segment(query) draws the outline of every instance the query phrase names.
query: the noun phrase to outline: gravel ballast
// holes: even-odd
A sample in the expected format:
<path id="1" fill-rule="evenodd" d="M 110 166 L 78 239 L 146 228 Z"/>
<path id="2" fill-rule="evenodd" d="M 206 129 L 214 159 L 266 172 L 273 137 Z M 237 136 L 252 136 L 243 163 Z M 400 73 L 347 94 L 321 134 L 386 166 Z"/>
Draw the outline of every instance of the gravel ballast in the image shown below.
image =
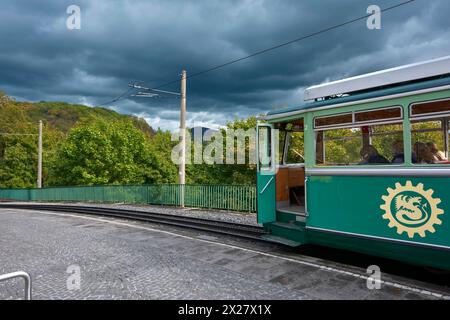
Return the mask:
<path id="1" fill-rule="evenodd" d="M 256 214 L 252 213 L 234 212 L 210 209 L 188 208 L 184 208 L 167 206 L 145 205 L 126 204 L 122 203 L 107 204 L 79 202 L 57 202 L 59 203 L 51 202 L 26 202 L 26 204 L 35 204 L 77 206 L 83 206 L 107 208 L 117 209 L 132 210 L 157 213 L 180 216 L 184 216 L 198 218 L 220 221 L 245 224 L 258 226 L 259 225 L 256 220 Z M 24 202 L 20 203 L 24 205 Z"/>

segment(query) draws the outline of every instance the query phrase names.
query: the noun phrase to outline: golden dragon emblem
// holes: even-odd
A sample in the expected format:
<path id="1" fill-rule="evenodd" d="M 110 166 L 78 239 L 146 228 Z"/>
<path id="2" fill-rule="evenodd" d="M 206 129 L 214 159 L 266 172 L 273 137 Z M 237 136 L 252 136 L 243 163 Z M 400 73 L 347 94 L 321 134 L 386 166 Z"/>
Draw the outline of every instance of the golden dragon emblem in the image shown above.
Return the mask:
<path id="1" fill-rule="evenodd" d="M 405 195 L 399 195 L 395 197 L 395 206 L 397 210 L 395 214 L 395 218 L 400 222 L 406 225 L 419 225 L 427 221 L 430 215 L 427 211 L 428 203 L 422 203 L 423 199 L 424 198 L 420 196 L 416 197 L 412 197 Z"/>
<path id="2" fill-rule="evenodd" d="M 426 190 L 421 182 L 415 187 L 411 181 L 407 181 L 405 185 L 398 183 L 395 184 L 396 189 L 388 188 L 388 195 L 383 195 L 381 199 L 385 202 L 379 207 L 384 211 L 383 218 L 389 221 L 389 228 L 396 228 L 398 234 L 407 233 L 409 238 L 413 238 L 417 233 L 421 237 L 426 237 L 426 232 L 435 233 L 435 225 L 441 225 L 442 221 L 438 218 L 445 212 L 437 206 L 442 202 L 439 198 L 433 198 L 434 190 L 430 189 Z"/>

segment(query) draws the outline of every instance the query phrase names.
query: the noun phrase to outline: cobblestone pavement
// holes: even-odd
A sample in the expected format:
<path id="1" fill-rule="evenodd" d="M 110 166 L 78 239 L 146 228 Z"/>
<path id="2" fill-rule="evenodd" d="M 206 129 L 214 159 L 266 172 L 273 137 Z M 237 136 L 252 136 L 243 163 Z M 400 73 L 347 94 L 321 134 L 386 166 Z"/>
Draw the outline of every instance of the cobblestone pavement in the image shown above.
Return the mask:
<path id="1" fill-rule="evenodd" d="M 322 269 L 309 265 L 228 245 L 221 245 L 206 240 L 208 236 L 189 237 L 152 229 L 150 224 L 113 219 L 96 218 L 84 216 L 22 210 L 0 209 L 0 274 L 21 270 L 29 272 L 33 280 L 33 298 L 38 299 L 249 299 L 421 299 L 433 298 L 428 294 L 422 294 L 399 288 L 387 286 L 380 290 L 367 290 L 366 279 L 359 279 L 353 276 Z M 0 284 L 0 299 L 16 299 L 23 296 L 23 283 L 19 279 Z M 73 265 L 79 266 L 81 271 L 81 285 L 79 290 L 67 290 L 68 277 L 67 268 Z"/>

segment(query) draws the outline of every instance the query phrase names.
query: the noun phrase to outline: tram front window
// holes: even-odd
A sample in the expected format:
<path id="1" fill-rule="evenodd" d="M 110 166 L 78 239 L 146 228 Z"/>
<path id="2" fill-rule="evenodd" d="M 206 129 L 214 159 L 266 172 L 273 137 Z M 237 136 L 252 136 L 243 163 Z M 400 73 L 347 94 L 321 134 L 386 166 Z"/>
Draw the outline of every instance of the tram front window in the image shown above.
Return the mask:
<path id="1" fill-rule="evenodd" d="M 287 136 L 287 138 L 289 141 L 285 161 L 286 164 L 301 164 L 305 162 L 304 155 L 304 133 L 302 132 L 289 132 Z"/>

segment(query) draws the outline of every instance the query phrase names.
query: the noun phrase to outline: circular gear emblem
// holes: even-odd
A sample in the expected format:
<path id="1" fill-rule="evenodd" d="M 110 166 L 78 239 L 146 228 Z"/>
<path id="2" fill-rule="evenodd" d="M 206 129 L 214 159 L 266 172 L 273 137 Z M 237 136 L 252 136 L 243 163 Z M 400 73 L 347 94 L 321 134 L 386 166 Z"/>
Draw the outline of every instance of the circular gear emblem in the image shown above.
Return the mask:
<path id="1" fill-rule="evenodd" d="M 396 189 L 388 188 L 388 195 L 383 195 L 381 199 L 385 202 L 380 207 L 385 213 L 382 217 L 389 221 L 388 227 L 392 228 L 396 227 L 398 235 L 406 232 L 411 239 L 417 234 L 421 237 L 426 237 L 426 232 L 435 233 L 434 225 L 441 225 L 442 221 L 438 217 L 445 212 L 437 207 L 442 201 L 438 198 L 433 198 L 433 189 L 424 190 L 424 185 L 420 182 L 416 187 L 408 180 L 404 186 L 399 183 L 395 184 Z"/>

